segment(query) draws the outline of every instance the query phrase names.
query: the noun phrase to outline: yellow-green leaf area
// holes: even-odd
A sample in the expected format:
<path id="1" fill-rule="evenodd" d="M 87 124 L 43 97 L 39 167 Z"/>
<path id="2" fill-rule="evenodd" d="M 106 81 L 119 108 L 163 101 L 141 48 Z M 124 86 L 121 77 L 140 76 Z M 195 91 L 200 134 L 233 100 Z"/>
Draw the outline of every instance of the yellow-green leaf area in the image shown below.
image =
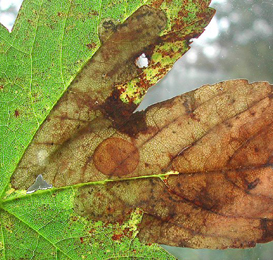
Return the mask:
<path id="1" fill-rule="evenodd" d="M 175 259 L 156 244 L 148 246 L 142 244 L 135 237 L 137 233 L 137 226 L 140 222 L 142 217 L 142 212 L 138 210 L 133 211 L 127 223 L 106 224 L 100 221 L 91 221 L 79 216 L 74 213 L 73 207 L 74 199 L 77 189 L 69 188 L 61 190 L 56 189 L 38 192 L 30 195 L 7 199 L 3 204 L 1 213 L 3 241 L 7 241 L 8 244 L 3 244 L 3 248 L 8 255 L 6 255 L 7 259 L 20 259 L 20 255 L 26 257 L 23 259 L 30 259 L 32 255 L 41 257 L 36 259 L 56 259 L 56 255 L 60 254 L 67 259 L 112 259 L 131 258 L 135 257 L 145 259 L 149 258 L 156 259 Z M 15 245 L 21 245 L 15 251 Z"/>
<path id="2" fill-rule="evenodd" d="M 167 24 L 165 28 L 161 33 L 157 45 L 146 51 L 149 55 L 149 64 L 147 68 L 143 68 L 138 77 L 127 83 L 123 84 L 119 88 L 123 90 L 119 98 L 125 103 L 133 102 L 138 105 L 141 101 L 143 96 L 149 87 L 155 84 L 166 75 L 176 61 L 190 49 L 191 38 L 198 38 L 213 16 L 215 11 L 209 7 L 210 1 L 151 1 L 151 6 L 156 6 L 161 8 L 164 12 L 167 18 Z"/>

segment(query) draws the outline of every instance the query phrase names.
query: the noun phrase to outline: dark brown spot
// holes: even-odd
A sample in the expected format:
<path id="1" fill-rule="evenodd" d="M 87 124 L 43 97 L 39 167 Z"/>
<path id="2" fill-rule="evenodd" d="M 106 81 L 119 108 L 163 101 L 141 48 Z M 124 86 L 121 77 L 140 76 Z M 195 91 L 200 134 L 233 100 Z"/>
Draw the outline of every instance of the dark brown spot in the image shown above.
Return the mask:
<path id="1" fill-rule="evenodd" d="M 154 130 L 147 127 L 146 120 L 146 115 L 144 111 L 140 111 L 133 114 L 132 115 L 126 122 L 125 124 L 117 126 L 117 127 L 119 131 L 128 135 L 131 137 L 135 137 L 140 132 L 144 134 L 145 133 L 150 131 L 148 130 Z"/>
<path id="2" fill-rule="evenodd" d="M 110 18 L 108 18 L 104 20 L 99 24 L 98 32 L 99 30 L 99 37 L 101 42 L 105 42 L 113 33 L 117 31 L 117 21 L 114 20 Z"/>
<path id="3" fill-rule="evenodd" d="M 127 141 L 120 138 L 108 138 L 101 143 L 96 149 L 94 153 L 93 159 L 95 167 L 101 172 L 106 175 L 115 176 L 121 176 L 129 174 L 135 170 L 139 162 L 139 153 L 137 148 L 131 143 Z"/>
<path id="4" fill-rule="evenodd" d="M 200 121 L 200 117 L 199 119 L 198 116 L 194 113 L 190 113 L 189 115 L 191 119 L 192 119 L 199 122 Z"/>
<path id="5" fill-rule="evenodd" d="M 3 90 L 4 88 L 4 86 L 2 85 L 0 85 L 0 90 Z"/>
<path id="6" fill-rule="evenodd" d="M 117 240 L 122 240 L 120 239 L 124 236 L 121 234 L 115 234 L 112 236 L 112 240 L 116 241 Z"/>
<path id="7" fill-rule="evenodd" d="M 91 15 L 95 15 L 96 16 L 100 14 L 96 11 L 94 10 L 91 11 L 87 14 Z"/>
<path id="8" fill-rule="evenodd" d="M 260 179 L 258 178 L 256 179 L 252 182 L 248 184 L 248 188 L 249 190 L 253 189 L 257 186 L 260 181 Z"/>
<path id="9" fill-rule="evenodd" d="M 184 99 L 183 104 L 185 108 L 186 113 L 188 114 L 192 114 L 195 109 L 195 104 L 194 106 L 195 100 L 195 99 L 192 93 L 190 92 L 186 94 L 185 97 L 185 101 Z"/>
<path id="10" fill-rule="evenodd" d="M 165 0 L 156 0 L 152 1 L 151 5 L 155 8 L 159 8 L 162 4 L 164 1 Z"/>
<path id="11" fill-rule="evenodd" d="M 17 117 L 20 115 L 18 110 L 15 110 L 14 114 L 16 118 Z"/>
<path id="12" fill-rule="evenodd" d="M 113 120 L 119 124 L 118 122 L 120 121 L 124 122 L 124 120 L 128 119 L 136 107 L 136 105 L 132 103 L 133 104 L 128 104 L 124 103 L 120 100 L 120 96 L 121 92 L 117 89 L 115 89 L 110 96 L 106 99 L 105 103 L 101 106 L 101 108 L 106 115 Z"/>
<path id="13" fill-rule="evenodd" d="M 97 44 L 96 46 L 96 43 L 91 43 L 86 45 L 89 49 L 93 49 L 96 48 Z"/>
<path id="14" fill-rule="evenodd" d="M 226 122 L 223 123 L 229 128 L 232 128 L 233 126 L 233 124 L 231 122 L 228 121 Z"/>
<path id="15" fill-rule="evenodd" d="M 263 218 L 265 219 L 261 219 L 260 222 L 261 229 L 263 232 L 262 238 L 256 242 L 259 242 L 257 243 L 262 242 L 267 242 L 271 241 L 273 237 L 272 238 L 273 226 L 273 221 L 269 219 Z"/>

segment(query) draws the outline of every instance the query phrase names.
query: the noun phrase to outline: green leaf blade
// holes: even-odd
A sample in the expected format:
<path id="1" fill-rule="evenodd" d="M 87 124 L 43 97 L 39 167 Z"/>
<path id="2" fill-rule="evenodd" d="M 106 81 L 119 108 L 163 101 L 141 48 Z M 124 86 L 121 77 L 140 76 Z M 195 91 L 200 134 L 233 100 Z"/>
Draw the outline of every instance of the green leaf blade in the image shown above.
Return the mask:
<path id="1" fill-rule="evenodd" d="M 7 199 L 2 206 L 5 211 L 1 219 L 7 223 L 6 218 L 16 221 L 18 227 L 22 226 L 22 229 L 27 229 L 24 239 L 28 245 L 29 236 L 38 237 L 45 243 L 52 248 L 52 252 L 58 251 L 64 258 L 69 257 L 68 259 L 114 259 L 131 258 L 135 257 L 143 259 L 175 259 L 162 249 L 162 248 L 155 244 L 149 246 L 141 244 L 134 236 L 127 238 L 125 235 L 121 241 L 113 239 L 114 234 L 122 234 L 121 231 L 131 228 L 136 224 L 128 222 L 125 226 L 115 225 L 106 225 L 102 222 L 89 221 L 76 215 L 73 210 L 75 193 L 77 191 L 72 188 L 68 188 L 63 190 L 50 190 L 39 192 L 23 197 L 15 199 Z M 7 231 L 5 228 L 5 238 L 9 241 L 14 239 L 7 235 Z M 45 246 L 45 253 L 51 251 Z M 9 248 L 5 247 L 3 248 L 12 254 Z"/>

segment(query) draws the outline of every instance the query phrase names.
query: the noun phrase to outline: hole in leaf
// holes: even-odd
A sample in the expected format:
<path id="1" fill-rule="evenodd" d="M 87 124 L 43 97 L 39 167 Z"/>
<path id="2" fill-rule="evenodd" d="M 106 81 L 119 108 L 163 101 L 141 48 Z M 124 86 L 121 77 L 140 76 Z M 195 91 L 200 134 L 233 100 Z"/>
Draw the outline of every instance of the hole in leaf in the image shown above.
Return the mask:
<path id="1" fill-rule="evenodd" d="M 135 61 L 136 66 L 139 68 L 144 68 L 148 67 L 149 63 L 149 61 L 145 54 L 146 53 L 142 53 Z"/>
<path id="2" fill-rule="evenodd" d="M 28 194 L 35 192 L 38 190 L 44 190 L 49 189 L 53 187 L 53 185 L 47 183 L 43 178 L 41 174 L 39 175 L 38 175 L 35 181 L 35 183 L 28 188 L 27 193 Z"/>

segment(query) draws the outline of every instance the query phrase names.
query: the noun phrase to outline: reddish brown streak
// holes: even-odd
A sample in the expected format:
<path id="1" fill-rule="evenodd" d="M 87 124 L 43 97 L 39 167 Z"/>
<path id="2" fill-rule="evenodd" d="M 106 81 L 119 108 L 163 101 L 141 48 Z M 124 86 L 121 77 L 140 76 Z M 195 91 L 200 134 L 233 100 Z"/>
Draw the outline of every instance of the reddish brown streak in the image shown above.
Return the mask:
<path id="1" fill-rule="evenodd" d="M 20 115 L 18 110 L 15 110 L 14 114 L 16 118 L 17 117 Z"/>

